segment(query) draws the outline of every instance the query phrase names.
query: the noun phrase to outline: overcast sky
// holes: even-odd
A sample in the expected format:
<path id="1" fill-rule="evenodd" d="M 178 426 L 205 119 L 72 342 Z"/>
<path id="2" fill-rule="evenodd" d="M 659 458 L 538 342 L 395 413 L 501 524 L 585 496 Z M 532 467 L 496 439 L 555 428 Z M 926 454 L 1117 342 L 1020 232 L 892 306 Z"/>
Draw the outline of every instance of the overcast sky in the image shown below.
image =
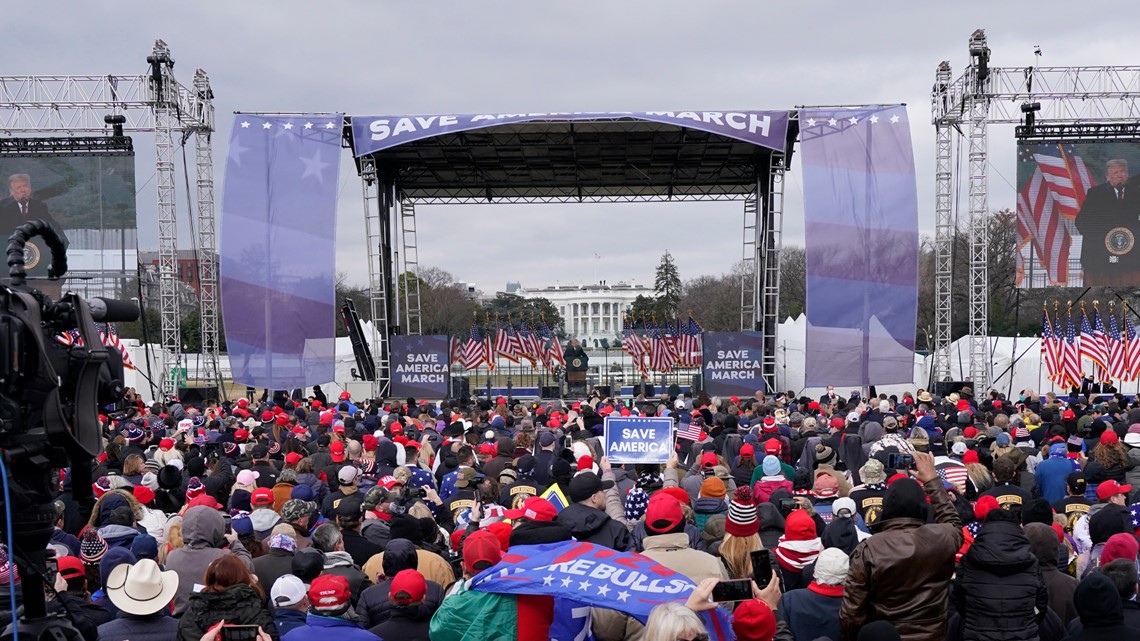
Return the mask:
<path id="1" fill-rule="evenodd" d="M 209 72 L 218 114 L 215 160 L 219 199 L 232 111 L 343 112 L 357 115 L 571 111 L 782 109 L 815 104 L 908 103 L 918 172 L 921 231 L 933 234 L 933 129 L 930 122 L 929 93 L 938 61 L 950 60 L 956 78 L 967 64 L 967 38 L 976 27 L 986 28 L 994 66 L 1031 66 L 1036 43 L 1044 49 L 1043 66 L 1136 64 L 1134 4 L 1099 1 L 1096 11 L 1074 11 L 1071 4 L 992 2 L 927 3 L 914 1 L 789 3 L 704 0 L 699 2 L 602 0 L 504 2 L 496 0 L 311 2 L 297 0 L 161 3 L 120 0 L 113 3 L 7 0 L 5 15 L 27 15 L 20 29 L 7 30 L 0 46 L 3 74 L 143 74 L 154 38 L 164 38 L 173 52 L 178 80 L 189 85 L 196 67 Z M 512 279 L 527 286 L 626 280 L 649 282 L 662 251 L 672 251 L 683 278 L 727 271 L 741 255 L 741 205 L 736 203 L 656 203 L 652 204 L 435 206 L 418 208 L 421 264 L 439 266 L 491 293 Z M 343 156 L 337 229 L 338 268 L 359 284 L 366 282 L 360 185 L 347 150 Z M 1013 206 L 1015 159 L 1012 126 L 991 128 L 990 207 Z M 137 137 L 141 250 L 155 248 L 152 138 Z M 803 245 L 802 187 L 796 162 L 786 184 L 785 244 Z"/>

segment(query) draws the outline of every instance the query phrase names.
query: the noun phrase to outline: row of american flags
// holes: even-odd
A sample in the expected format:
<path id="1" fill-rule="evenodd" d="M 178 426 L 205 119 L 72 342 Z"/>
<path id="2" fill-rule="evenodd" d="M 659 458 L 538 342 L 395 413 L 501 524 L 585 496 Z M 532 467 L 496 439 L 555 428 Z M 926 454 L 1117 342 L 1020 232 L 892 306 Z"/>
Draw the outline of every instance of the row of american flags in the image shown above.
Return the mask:
<path id="1" fill-rule="evenodd" d="M 113 325 L 108 324 L 96 323 L 95 326 L 98 332 L 102 343 L 106 348 L 115 350 L 120 354 L 125 368 L 132 369 L 136 368 L 125 346 L 119 338 L 118 332 Z M 78 329 L 72 329 L 56 336 L 56 342 L 69 347 L 73 345 L 82 346 L 82 340 Z"/>
<path id="2" fill-rule="evenodd" d="M 465 369 L 472 370 L 482 366 L 493 370 L 500 358 L 518 364 L 526 362 L 536 369 L 540 368 L 553 372 L 556 368 L 565 369 L 566 365 L 561 343 L 545 321 L 539 324 L 519 323 L 498 324 L 493 331 L 483 332 L 477 323 L 473 323 L 466 338 L 453 337 L 451 341 L 451 362 L 461 364 Z M 622 322 L 621 349 L 628 354 L 643 377 L 647 377 L 650 370 L 668 372 L 678 368 L 700 367 L 702 356 L 701 336 L 704 330 L 690 316 L 685 322 L 680 319 L 660 323 L 649 320 L 636 321 L 627 316 Z"/>
<path id="3" fill-rule="evenodd" d="M 1133 381 L 1140 378 L 1140 342 L 1130 316 L 1131 310 L 1126 307 L 1119 322 L 1114 311 L 1102 316 L 1095 307 L 1090 315 L 1083 307 L 1076 313 L 1070 306 L 1065 314 L 1057 310 L 1051 319 L 1047 309 L 1043 310 L 1041 352 L 1042 359 L 1048 378 L 1061 387 L 1070 387 L 1078 384 L 1084 375 L 1092 375 L 1101 381 Z"/>

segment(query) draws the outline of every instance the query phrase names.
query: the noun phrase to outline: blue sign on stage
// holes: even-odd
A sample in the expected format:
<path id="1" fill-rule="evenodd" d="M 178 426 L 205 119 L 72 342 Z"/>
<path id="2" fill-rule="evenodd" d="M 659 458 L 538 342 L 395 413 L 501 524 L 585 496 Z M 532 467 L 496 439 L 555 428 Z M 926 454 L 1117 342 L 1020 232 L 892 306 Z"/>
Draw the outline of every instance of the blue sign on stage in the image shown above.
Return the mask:
<path id="1" fill-rule="evenodd" d="M 750 397 L 757 391 L 764 391 L 763 371 L 764 345 L 763 333 L 746 330 L 745 332 L 705 332 L 702 337 L 703 359 L 702 369 L 703 379 L 703 390 L 713 396 L 731 396 Z"/>
<path id="2" fill-rule="evenodd" d="M 398 335 L 391 337 L 392 394 L 397 397 L 413 397 L 419 399 L 429 399 L 444 398 L 448 397 L 449 371 L 449 352 L 450 340 L 447 336 L 425 335 Z"/>
<path id="3" fill-rule="evenodd" d="M 674 423 L 672 418 L 612 417 L 606 417 L 605 422 L 605 454 L 612 463 L 650 464 L 667 462 L 673 450 L 673 435 Z"/>

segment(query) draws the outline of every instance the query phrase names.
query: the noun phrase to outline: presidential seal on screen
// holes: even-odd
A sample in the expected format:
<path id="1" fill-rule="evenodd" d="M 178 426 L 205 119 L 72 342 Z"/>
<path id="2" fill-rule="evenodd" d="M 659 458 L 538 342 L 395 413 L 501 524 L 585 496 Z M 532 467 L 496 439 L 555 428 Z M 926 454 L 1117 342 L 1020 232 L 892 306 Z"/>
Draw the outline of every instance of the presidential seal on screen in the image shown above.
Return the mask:
<path id="1" fill-rule="evenodd" d="M 1119 256 L 1127 254 L 1133 249 L 1135 242 L 1134 234 L 1128 227 L 1117 227 L 1112 229 L 1106 234 L 1105 241 L 1105 245 L 1108 252 L 1115 256 Z"/>
<path id="2" fill-rule="evenodd" d="M 27 271 L 38 266 L 42 259 L 42 250 L 35 244 L 29 241 L 25 244 L 23 252 L 24 254 L 24 266 Z"/>

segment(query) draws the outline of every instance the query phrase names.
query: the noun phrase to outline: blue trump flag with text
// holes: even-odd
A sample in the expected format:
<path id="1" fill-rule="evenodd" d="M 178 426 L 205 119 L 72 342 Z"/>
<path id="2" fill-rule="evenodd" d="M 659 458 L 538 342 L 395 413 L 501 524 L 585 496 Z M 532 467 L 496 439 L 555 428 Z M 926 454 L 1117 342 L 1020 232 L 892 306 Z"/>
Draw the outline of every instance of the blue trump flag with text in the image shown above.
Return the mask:
<path id="1" fill-rule="evenodd" d="M 805 386 L 812 387 L 831 385 L 862 386 L 913 382 L 918 285 L 918 209 L 913 150 L 905 104 L 851 108 L 816 108 L 800 110 L 801 161 L 804 175 L 804 206 L 806 226 L 806 343 Z"/>
<path id="2" fill-rule="evenodd" d="M 551 627 L 552 637 L 556 630 L 564 634 L 580 634 L 583 627 L 583 614 L 568 604 L 612 609 L 631 616 L 644 624 L 655 606 L 669 602 L 684 602 L 696 586 L 690 579 L 640 554 L 620 552 L 591 543 L 568 541 L 548 544 L 511 546 L 500 563 L 483 571 L 471 580 L 472 589 L 490 593 L 552 596 L 561 607 L 555 607 L 555 621 Z M 712 639 L 728 641 L 733 637 L 727 612 L 718 608 L 702 615 Z"/>
<path id="3" fill-rule="evenodd" d="M 336 199 L 343 117 L 339 114 L 279 115 L 236 114 L 229 144 L 220 222 L 219 275 L 226 341 L 234 381 L 257 388 L 290 389 L 334 380 Z"/>

